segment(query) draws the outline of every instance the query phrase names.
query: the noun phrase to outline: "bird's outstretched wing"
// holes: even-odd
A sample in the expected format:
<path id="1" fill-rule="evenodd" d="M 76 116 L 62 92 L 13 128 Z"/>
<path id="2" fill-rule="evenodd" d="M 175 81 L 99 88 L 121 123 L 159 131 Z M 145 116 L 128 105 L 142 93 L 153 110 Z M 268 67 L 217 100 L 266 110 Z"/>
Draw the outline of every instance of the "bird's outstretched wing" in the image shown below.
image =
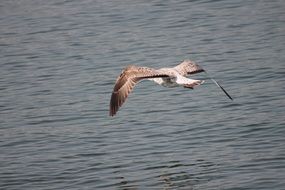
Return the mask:
<path id="1" fill-rule="evenodd" d="M 178 72 L 178 73 L 184 76 L 201 72 L 204 72 L 204 69 L 200 66 L 192 61 L 188 60 L 184 60 L 183 62 L 173 68 Z"/>
<path id="2" fill-rule="evenodd" d="M 153 69 L 145 67 L 139 67 L 131 65 L 125 68 L 117 79 L 111 96 L 110 105 L 109 116 L 114 116 L 118 110 L 122 105 L 125 101 L 129 94 L 137 83 L 141 80 L 143 79 L 152 78 L 169 77 L 169 76 Z"/>

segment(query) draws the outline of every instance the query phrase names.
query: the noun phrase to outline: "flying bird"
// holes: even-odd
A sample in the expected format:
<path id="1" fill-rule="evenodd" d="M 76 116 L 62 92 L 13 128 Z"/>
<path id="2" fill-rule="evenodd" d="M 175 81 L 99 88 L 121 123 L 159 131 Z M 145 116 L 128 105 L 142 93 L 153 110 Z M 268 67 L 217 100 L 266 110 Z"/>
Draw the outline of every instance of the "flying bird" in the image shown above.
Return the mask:
<path id="1" fill-rule="evenodd" d="M 188 60 L 184 60 L 183 62 L 176 66 L 171 68 L 166 68 L 156 69 L 145 67 L 140 67 L 132 65 L 126 67 L 117 79 L 111 96 L 110 105 L 109 115 L 114 116 L 121 106 L 122 106 L 129 94 L 137 83 L 145 79 L 153 81 L 158 84 L 162 86 L 171 88 L 172 87 L 182 87 L 192 89 L 196 86 L 203 84 L 205 82 L 202 80 L 197 80 L 186 78 L 187 75 L 192 75 L 198 73 L 203 72 L 207 73 L 202 67 L 192 61 Z M 210 77 L 207 77 L 210 79 L 227 95 L 229 99 L 233 100 L 232 98 L 226 91 L 217 81 Z"/>

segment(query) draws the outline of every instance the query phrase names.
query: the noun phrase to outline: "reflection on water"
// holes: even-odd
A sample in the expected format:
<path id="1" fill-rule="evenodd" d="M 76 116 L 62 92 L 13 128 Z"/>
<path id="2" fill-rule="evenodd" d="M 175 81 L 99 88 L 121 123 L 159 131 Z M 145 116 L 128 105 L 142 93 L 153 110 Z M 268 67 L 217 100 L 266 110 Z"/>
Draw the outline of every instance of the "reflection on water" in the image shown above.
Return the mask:
<path id="1" fill-rule="evenodd" d="M 153 185 L 162 189 L 194 189 L 197 184 L 209 181 L 212 177 L 206 178 L 205 177 L 208 173 L 215 172 L 217 171 L 217 167 L 214 163 L 210 163 L 204 160 L 196 160 L 196 164 L 190 163 L 192 164 L 184 164 L 179 161 L 171 161 L 160 166 L 148 167 L 144 168 L 144 170 L 148 170 L 156 174 L 149 177 L 152 178 L 153 184 L 149 188 L 153 187 Z M 119 189 L 139 189 L 147 186 L 138 185 L 136 180 L 132 180 L 127 178 L 128 177 L 123 176 L 124 172 L 118 170 L 114 172 L 116 181 L 113 185 L 118 186 Z M 183 168 L 196 168 L 195 170 L 183 171 Z M 203 177 L 198 177 L 200 176 L 205 176 Z M 108 186 L 103 186 L 106 187 Z"/>
<path id="2" fill-rule="evenodd" d="M 165 190 L 174 189 L 178 189 L 176 188 L 184 189 L 183 186 L 186 189 L 194 189 L 194 185 L 203 180 L 196 177 L 197 174 L 189 174 L 191 173 L 185 171 L 181 171 L 180 169 L 188 166 L 189 168 L 189 165 L 181 164 L 180 161 L 173 161 L 166 165 L 160 166 L 154 169 L 155 168 L 145 168 L 148 170 L 157 170 L 160 175 L 154 176 L 153 180 L 157 187 L 161 187 L 161 189 L 167 189 Z M 122 176 L 119 175 L 124 173 L 117 171 L 113 172 L 119 177 L 116 178 L 118 182 L 117 183 L 119 189 L 140 189 L 138 185 L 137 186 L 135 181 L 131 181 L 126 178 Z M 199 167 L 205 167 L 205 165 L 210 165 L 207 163 L 205 164 L 201 164 L 201 166 L 196 166 Z M 172 170 L 169 174 L 168 169 Z M 198 175 L 202 174 L 203 173 L 198 174 Z M 190 165 L 193 166 L 193 164 Z"/>

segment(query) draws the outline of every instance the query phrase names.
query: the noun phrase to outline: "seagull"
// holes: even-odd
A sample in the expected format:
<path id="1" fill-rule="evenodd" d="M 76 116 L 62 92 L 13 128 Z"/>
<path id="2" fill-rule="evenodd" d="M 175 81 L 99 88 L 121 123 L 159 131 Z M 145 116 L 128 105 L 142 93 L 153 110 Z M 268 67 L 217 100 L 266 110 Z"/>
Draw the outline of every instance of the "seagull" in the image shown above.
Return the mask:
<path id="1" fill-rule="evenodd" d="M 125 68 L 122 72 L 117 79 L 111 96 L 110 103 L 109 115 L 114 116 L 123 104 L 127 98 L 129 94 L 137 83 L 145 79 L 150 80 L 162 86 L 170 88 L 173 87 L 182 87 L 190 89 L 195 89 L 193 88 L 204 83 L 204 80 L 197 80 L 186 78 L 187 75 L 191 75 L 202 72 L 207 73 L 203 68 L 194 62 L 190 60 L 185 60 L 176 66 L 171 68 L 167 68 L 155 69 L 147 67 L 139 67 L 134 65 L 130 65 Z M 234 100 L 226 91 L 217 81 L 212 78 L 208 76 L 209 80 L 210 79 L 227 95 L 229 99 Z"/>

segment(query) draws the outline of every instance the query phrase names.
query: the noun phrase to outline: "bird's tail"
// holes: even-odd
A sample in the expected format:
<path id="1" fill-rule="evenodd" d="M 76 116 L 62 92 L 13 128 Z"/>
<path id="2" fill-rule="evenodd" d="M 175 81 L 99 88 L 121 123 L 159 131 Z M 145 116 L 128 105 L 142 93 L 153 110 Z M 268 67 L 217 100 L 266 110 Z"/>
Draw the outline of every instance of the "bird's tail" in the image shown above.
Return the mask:
<path id="1" fill-rule="evenodd" d="M 196 86 L 200 85 L 204 83 L 204 80 L 198 80 L 188 79 L 191 81 L 186 84 L 183 84 L 184 89 L 185 88 L 189 88 L 192 89 Z"/>

